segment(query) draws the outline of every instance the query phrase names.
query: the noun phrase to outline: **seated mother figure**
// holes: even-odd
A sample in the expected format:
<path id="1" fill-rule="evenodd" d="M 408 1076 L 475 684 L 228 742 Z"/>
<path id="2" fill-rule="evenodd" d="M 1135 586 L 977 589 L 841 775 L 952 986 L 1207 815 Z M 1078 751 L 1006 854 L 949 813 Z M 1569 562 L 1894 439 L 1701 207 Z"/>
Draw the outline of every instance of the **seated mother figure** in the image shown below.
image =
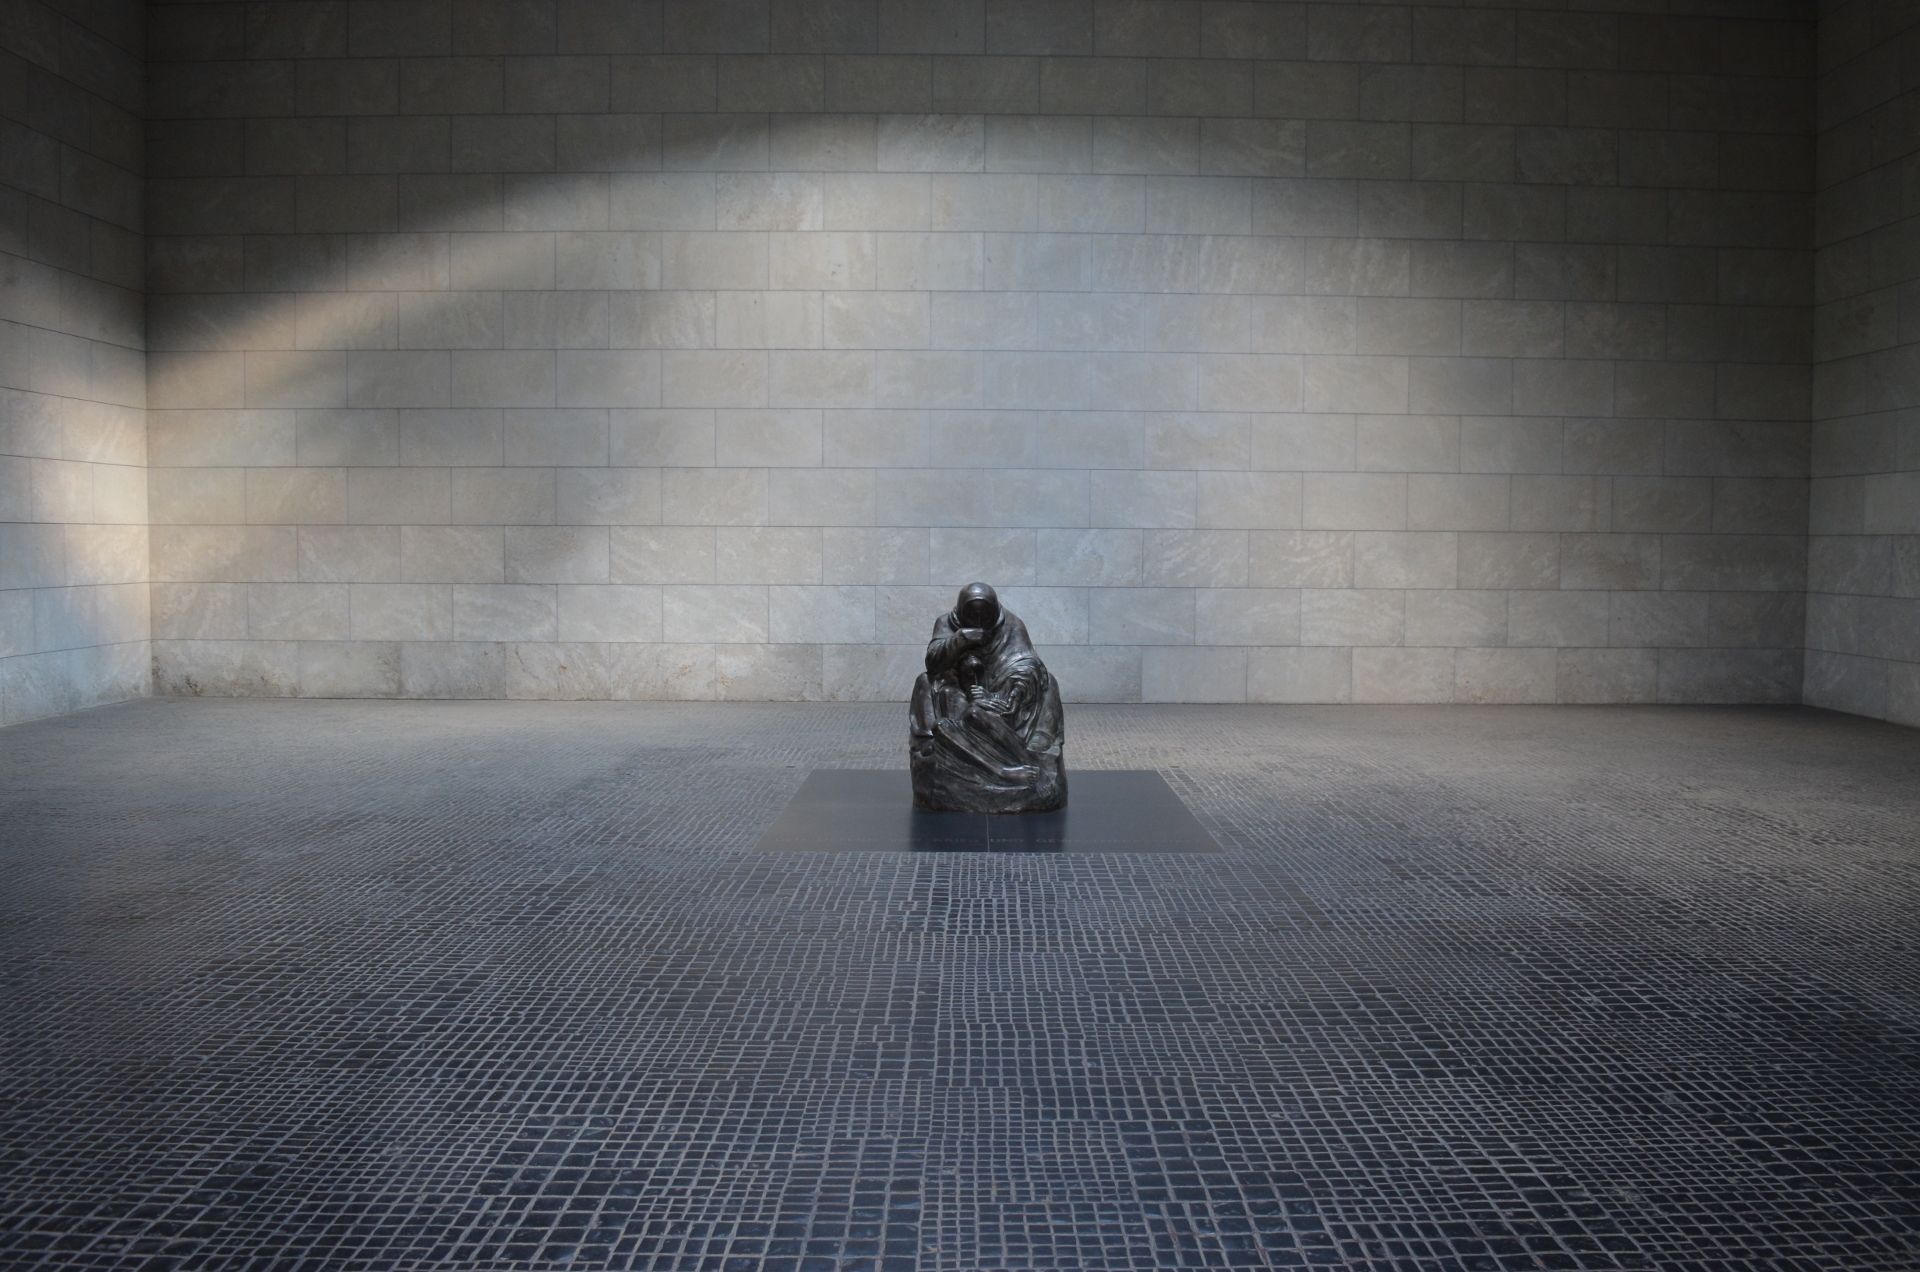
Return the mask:
<path id="1" fill-rule="evenodd" d="M 1052 811 L 1066 805 L 1067 787 L 1062 758 L 1063 716 L 1058 687 L 1035 653 L 1023 621 L 1001 607 L 991 586 L 976 582 L 963 589 L 953 610 L 937 619 L 925 659 L 927 671 L 915 683 L 910 716 L 910 758 L 916 807 L 936 811 L 1008 813 Z"/>

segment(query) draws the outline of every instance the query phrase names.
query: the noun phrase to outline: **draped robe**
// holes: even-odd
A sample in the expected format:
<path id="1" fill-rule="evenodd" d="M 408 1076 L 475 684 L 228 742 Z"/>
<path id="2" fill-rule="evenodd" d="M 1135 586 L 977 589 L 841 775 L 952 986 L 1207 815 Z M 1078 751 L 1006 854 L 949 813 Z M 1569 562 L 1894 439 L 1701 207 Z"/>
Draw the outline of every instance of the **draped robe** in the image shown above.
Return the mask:
<path id="1" fill-rule="evenodd" d="M 1057 685 L 1034 651 L 1023 621 L 1001 608 L 998 621 L 978 645 L 965 636 L 958 614 L 951 611 L 937 620 L 926 654 L 926 672 L 916 681 L 910 716 L 910 755 L 916 806 L 937 811 L 994 812 L 1041 812 L 1064 807 L 1068 793 L 1062 760 L 1063 714 Z"/>

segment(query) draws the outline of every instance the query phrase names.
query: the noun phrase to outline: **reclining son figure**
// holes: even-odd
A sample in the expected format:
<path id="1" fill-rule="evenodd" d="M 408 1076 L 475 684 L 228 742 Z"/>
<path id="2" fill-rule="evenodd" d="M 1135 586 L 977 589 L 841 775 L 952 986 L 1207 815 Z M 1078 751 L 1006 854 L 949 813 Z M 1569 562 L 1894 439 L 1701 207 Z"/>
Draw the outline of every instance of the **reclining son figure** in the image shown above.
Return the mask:
<path id="1" fill-rule="evenodd" d="M 1062 760 L 1063 714 L 1057 685 L 1034 651 L 1023 621 L 1001 607 L 991 586 L 975 582 L 963 589 L 953 610 L 937 619 L 926 653 L 926 672 L 916 680 L 910 713 L 910 756 L 915 806 L 926 810 L 983 813 L 1045 812 L 1065 807 L 1067 784 Z"/>

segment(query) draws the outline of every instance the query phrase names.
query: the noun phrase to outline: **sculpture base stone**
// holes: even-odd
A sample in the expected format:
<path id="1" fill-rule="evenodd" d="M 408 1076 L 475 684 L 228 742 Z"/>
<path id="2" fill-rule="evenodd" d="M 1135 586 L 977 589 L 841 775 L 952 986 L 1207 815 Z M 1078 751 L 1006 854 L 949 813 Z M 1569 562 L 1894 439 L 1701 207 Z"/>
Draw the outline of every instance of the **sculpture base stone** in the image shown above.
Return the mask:
<path id="1" fill-rule="evenodd" d="M 911 775 L 901 770 L 815 770 L 757 845 L 761 851 L 866 851 L 1100 853 L 1220 852 L 1218 845 L 1157 771 L 1074 771 L 1075 802 L 1063 810 L 1048 813 L 994 814 L 925 811 L 912 807 Z"/>

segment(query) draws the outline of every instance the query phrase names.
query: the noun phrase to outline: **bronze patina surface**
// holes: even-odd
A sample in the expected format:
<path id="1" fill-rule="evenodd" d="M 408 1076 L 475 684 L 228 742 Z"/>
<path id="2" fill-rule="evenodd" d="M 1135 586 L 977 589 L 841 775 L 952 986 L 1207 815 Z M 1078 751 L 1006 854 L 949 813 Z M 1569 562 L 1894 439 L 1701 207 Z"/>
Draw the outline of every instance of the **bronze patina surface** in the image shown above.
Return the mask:
<path id="1" fill-rule="evenodd" d="M 915 807 L 930 811 L 973 813 L 1025 813 L 1054 811 L 1066 806 L 1068 792 L 1062 753 L 1063 715 L 1058 685 L 1035 652 L 1023 621 L 1001 606 L 992 587 L 976 582 L 961 590 L 955 607 L 936 621 L 926 655 L 926 672 L 916 680 L 910 711 L 910 753 Z"/>

